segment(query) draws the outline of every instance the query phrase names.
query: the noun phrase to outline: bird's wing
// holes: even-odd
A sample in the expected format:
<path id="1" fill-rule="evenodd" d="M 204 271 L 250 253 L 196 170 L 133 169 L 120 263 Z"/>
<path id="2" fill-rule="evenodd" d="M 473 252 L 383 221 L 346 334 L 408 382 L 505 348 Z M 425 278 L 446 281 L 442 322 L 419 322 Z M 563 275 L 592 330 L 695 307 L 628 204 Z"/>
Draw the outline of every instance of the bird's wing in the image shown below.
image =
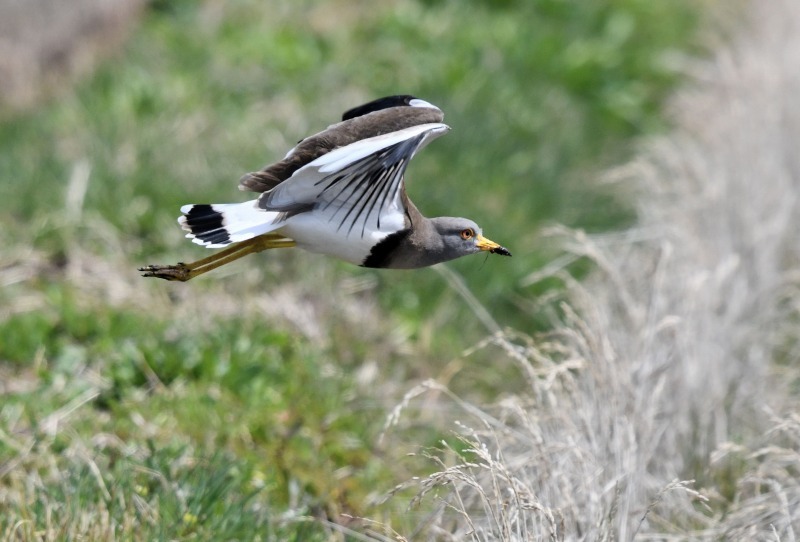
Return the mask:
<path id="1" fill-rule="evenodd" d="M 299 169 L 287 180 L 259 197 L 259 207 L 267 211 L 286 212 L 287 216 L 312 210 L 334 224 L 338 230 L 363 236 L 366 231 L 394 232 L 404 227 L 405 204 L 402 197 L 404 172 L 411 158 L 425 145 L 448 131 L 449 127 L 440 123 L 429 123 L 362 140 L 333 150 Z"/>
<path id="2" fill-rule="evenodd" d="M 443 113 L 437 108 L 421 100 L 415 100 L 425 105 L 386 108 L 366 113 L 358 112 L 372 105 L 372 103 L 356 108 L 356 116 L 348 119 L 348 115 L 354 115 L 353 110 L 346 112 L 344 121 L 337 123 L 318 133 L 302 140 L 279 162 L 269 165 L 258 171 L 245 174 L 240 180 L 240 189 L 263 193 L 275 187 L 292 176 L 297 170 L 337 148 L 347 146 L 380 135 L 390 133 L 414 126 L 418 126 L 429 123 L 442 123 Z"/>

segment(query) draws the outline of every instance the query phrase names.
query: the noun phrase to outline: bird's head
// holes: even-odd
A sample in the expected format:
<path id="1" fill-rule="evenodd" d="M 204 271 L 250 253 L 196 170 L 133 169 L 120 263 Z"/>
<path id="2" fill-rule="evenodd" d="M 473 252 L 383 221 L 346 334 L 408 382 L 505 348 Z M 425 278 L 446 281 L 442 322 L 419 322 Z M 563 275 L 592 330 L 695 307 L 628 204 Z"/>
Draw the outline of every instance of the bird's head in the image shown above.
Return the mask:
<path id="1" fill-rule="evenodd" d="M 510 252 L 504 247 L 482 236 L 482 229 L 473 221 L 465 218 L 447 217 L 439 217 L 431 220 L 442 241 L 441 250 L 441 261 L 446 261 L 466 255 L 483 251 L 506 256 L 511 256 Z"/>

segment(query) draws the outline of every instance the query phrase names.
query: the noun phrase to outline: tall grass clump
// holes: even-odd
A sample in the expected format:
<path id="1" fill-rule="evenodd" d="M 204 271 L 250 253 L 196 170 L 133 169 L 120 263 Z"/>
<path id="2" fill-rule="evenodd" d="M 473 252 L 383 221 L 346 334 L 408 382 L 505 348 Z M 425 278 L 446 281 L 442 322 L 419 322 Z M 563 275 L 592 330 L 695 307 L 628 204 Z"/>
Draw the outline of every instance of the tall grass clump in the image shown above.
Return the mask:
<path id="1" fill-rule="evenodd" d="M 748 4 L 746 24 L 708 60 L 692 65 L 693 84 L 676 95 L 671 107 L 676 129 L 645 144 L 638 158 L 609 175 L 635 192 L 638 216 L 637 226 L 616 235 L 587 236 L 578 231 L 554 229 L 569 253 L 593 261 L 595 272 L 582 283 L 555 271 L 568 285 L 569 299 L 552 310 L 553 331 L 531 338 L 507 331 L 496 333 L 481 346 L 497 350 L 497 364 L 516 363 L 528 389 L 481 408 L 461 400 L 440 384 L 430 382 L 408 396 L 427 391 L 448 397 L 461 412 L 455 439 L 421 453 L 435 463 L 436 473 L 409 484 L 418 490 L 417 500 L 435 503 L 440 508 L 419 527 L 432 540 L 795 540 L 800 532 L 800 411 L 797 406 L 800 306 L 800 111 L 800 4 L 785 1 Z"/>

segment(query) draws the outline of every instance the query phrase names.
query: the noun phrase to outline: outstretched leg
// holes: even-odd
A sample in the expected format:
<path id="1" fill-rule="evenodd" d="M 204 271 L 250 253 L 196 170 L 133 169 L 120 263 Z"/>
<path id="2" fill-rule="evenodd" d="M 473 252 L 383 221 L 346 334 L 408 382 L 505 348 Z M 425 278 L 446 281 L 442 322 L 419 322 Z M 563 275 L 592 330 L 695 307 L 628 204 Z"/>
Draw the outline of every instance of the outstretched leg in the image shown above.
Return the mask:
<path id="1" fill-rule="evenodd" d="M 294 247 L 297 243 L 278 234 L 266 234 L 248 240 L 236 243 L 210 256 L 188 264 L 180 262 L 174 265 L 149 265 L 145 267 L 139 268 L 144 277 L 155 277 L 173 281 L 187 281 L 197 276 L 250 254 L 273 248 L 285 248 Z"/>

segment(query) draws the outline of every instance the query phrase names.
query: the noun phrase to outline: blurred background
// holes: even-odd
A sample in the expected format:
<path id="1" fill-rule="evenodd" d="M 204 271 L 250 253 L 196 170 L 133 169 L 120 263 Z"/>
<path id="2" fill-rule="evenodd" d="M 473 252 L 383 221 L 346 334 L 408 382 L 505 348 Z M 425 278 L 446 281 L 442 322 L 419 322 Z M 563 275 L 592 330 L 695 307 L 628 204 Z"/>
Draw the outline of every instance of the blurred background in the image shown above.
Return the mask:
<path id="1" fill-rule="evenodd" d="M 696 33 L 705 5 L 695 2 L 524 0 L 259 1 L 185 0 L 0 0 L 0 398 L 0 517 L 0 533 L 10 534 L 20 517 L 36 529 L 100 538 L 111 531 L 138 539 L 199 537 L 236 538 L 258 530 L 268 539 L 327 539 L 331 522 L 347 526 L 351 516 L 368 517 L 407 533 L 425 519 L 425 507 L 408 509 L 410 494 L 386 496 L 396 485 L 433 469 L 429 461 L 406 456 L 453 439 L 447 410 L 431 397 L 381 439 L 387 415 L 417 383 L 431 378 L 476 401 L 497 401 L 521 387 L 514 368 L 479 346 L 497 325 L 531 335 L 547 331 L 562 291 L 560 281 L 529 278 L 560 256 L 544 234 L 555 223 L 594 233 L 619 230 L 635 221 L 633 205 L 601 172 L 631 156 L 636 141 L 664 131 L 663 100 L 679 81 L 687 58 L 701 53 Z M 452 131 L 416 157 L 407 174 L 408 192 L 425 215 L 469 216 L 515 255 L 512 259 L 471 257 L 447 264 L 447 271 L 377 272 L 298 252 L 270 250 L 182 285 L 141 279 L 135 269 L 143 264 L 198 260 L 205 252 L 185 240 L 175 221 L 181 204 L 242 201 L 252 196 L 237 191 L 238 176 L 281 158 L 296 141 L 339 120 L 342 111 L 380 96 L 409 93 L 440 106 Z M 590 265 L 580 259 L 563 262 L 574 277 L 583 277 Z"/>

